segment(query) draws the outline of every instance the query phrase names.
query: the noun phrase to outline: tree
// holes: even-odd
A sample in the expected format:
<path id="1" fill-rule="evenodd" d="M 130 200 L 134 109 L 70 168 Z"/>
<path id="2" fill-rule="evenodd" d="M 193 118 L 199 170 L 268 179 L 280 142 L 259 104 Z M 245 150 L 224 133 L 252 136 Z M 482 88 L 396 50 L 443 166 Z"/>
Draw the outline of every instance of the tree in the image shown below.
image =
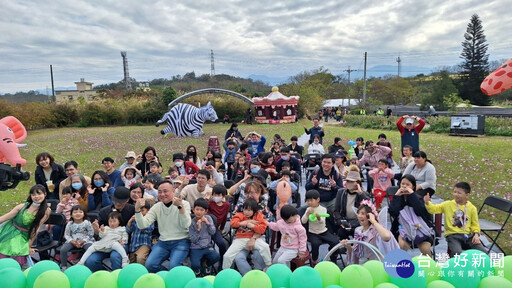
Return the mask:
<path id="1" fill-rule="evenodd" d="M 441 71 L 439 78 L 433 81 L 431 94 L 428 97 L 422 98 L 422 107 L 427 107 L 430 105 L 436 106 L 435 107 L 440 110 L 445 110 L 449 108 L 446 103 L 445 99 L 452 94 L 458 97 L 457 94 L 457 89 L 454 84 L 447 71 Z M 461 103 L 456 103 L 455 106 L 459 104 Z"/>
<path id="2" fill-rule="evenodd" d="M 177 94 L 173 87 L 171 86 L 169 86 L 164 89 L 162 93 L 162 100 L 165 105 L 167 105 L 171 102 L 177 98 Z"/>
<path id="3" fill-rule="evenodd" d="M 489 66 L 487 50 L 488 46 L 481 22 L 478 15 L 474 14 L 471 18 L 464 35 L 465 40 L 462 44 L 463 49 L 460 57 L 464 60 L 461 66 L 461 71 L 464 76 L 459 85 L 459 94 L 462 99 L 470 100 L 471 103 L 477 105 L 489 105 L 489 98 L 480 89 L 480 85 L 488 73 Z"/>

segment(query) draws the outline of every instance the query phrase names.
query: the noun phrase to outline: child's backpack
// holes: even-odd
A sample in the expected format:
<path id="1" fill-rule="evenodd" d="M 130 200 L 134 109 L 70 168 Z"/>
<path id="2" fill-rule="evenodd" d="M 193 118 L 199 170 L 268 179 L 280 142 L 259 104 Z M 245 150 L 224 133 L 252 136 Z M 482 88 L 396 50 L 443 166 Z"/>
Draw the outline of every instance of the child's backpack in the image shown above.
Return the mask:
<path id="1" fill-rule="evenodd" d="M 414 240 L 417 238 L 422 238 L 432 236 L 434 235 L 433 231 L 421 217 L 417 216 L 412 207 L 406 205 L 400 212 L 399 217 L 398 215 L 399 228 L 398 232 L 402 238 L 414 244 Z"/>

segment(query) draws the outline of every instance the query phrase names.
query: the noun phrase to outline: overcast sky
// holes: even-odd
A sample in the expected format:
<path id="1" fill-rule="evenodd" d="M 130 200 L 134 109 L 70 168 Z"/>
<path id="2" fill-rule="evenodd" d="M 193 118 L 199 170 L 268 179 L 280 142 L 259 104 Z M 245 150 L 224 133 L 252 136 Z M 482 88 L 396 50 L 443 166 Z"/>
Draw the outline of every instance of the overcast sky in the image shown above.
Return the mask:
<path id="1" fill-rule="evenodd" d="M 351 77 L 360 77 L 363 69 L 363 53 L 368 51 L 368 67 L 380 65 L 397 65 L 396 58 L 399 54 L 403 65 L 433 68 L 460 63 L 461 42 L 471 15 L 477 13 L 481 18 L 489 46 L 490 61 L 512 57 L 510 9 L 512 0 L 491 1 L 399 0 L 377 1 L 365 0 L 281 1 L 267 0 L 249 1 L 205 0 L 183 1 L 151 1 L 125 0 L 121 1 L 40 0 L 36 1 L 2 1 L 0 12 L 0 93 L 51 88 L 49 65 L 53 65 L 56 86 L 69 87 L 81 78 L 99 84 L 117 82 L 123 78 L 121 51 L 127 51 L 130 76 L 139 81 L 170 77 L 195 70 L 196 75 L 210 73 L 210 48 L 215 52 L 215 73 L 246 77 L 253 74 L 271 77 L 287 77 L 322 66 L 338 76 L 350 64 L 352 69 L 360 69 Z"/>

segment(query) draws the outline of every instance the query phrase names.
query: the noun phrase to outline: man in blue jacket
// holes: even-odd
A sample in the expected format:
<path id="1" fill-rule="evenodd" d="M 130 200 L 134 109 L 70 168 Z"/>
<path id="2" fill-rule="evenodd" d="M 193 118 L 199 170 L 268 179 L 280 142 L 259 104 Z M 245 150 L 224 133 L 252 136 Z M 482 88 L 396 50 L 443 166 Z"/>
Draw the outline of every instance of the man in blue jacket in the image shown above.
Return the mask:
<path id="1" fill-rule="evenodd" d="M 319 126 L 319 122 L 318 118 L 313 120 L 314 126 L 308 130 L 306 126 L 304 124 L 305 133 L 309 135 L 310 135 L 310 137 L 309 144 L 313 143 L 313 141 L 314 135 L 318 135 L 320 144 L 322 144 L 323 138 L 323 136 L 325 136 L 323 128 Z"/>
<path id="2" fill-rule="evenodd" d="M 313 189 L 317 190 L 320 194 L 320 205 L 326 207 L 330 214 L 334 210 L 335 200 L 338 190 L 343 187 L 343 180 L 341 174 L 337 172 L 334 167 L 335 159 L 333 155 L 328 154 L 324 154 L 322 157 L 321 167 L 316 169 L 310 176 L 306 183 L 305 187 L 306 191 Z"/>

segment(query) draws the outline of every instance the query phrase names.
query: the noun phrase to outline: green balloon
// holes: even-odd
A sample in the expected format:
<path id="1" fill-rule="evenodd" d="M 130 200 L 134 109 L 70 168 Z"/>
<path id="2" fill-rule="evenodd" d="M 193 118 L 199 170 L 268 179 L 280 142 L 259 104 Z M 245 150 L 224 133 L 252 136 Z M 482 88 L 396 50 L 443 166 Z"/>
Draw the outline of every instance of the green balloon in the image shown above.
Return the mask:
<path id="1" fill-rule="evenodd" d="M 491 276 L 485 278 L 481 280 L 479 287 L 480 288 L 485 288 L 512 287 L 512 282 L 510 281 L 505 278 L 497 276 Z"/>
<path id="2" fill-rule="evenodd" d="M 21 269 L 10 267 L 6 267 L 0 270 L 0 279 L 5 280 L 3 279 L 7 279 L 9 280 L 2 283 L 3 288 L 25 288 L 26 286 L 26 279 L 25 275 L 21 270 Z"/>
<path id="3" fill-rule="evenodd" d="M 97 271 L 88 277 L 85 283 L 84 288 L 115 288 L 117 287 L 117 283 L 111 273 L 107 271 Z"/>
<path id="4" fill-rule="evenodd" d="M 213 285 L 214 288 L 239 288 L 242 277 L 238 271 L 231 269 L 224 269 L 217 274 Z"/>
<path id="5" fill-rule="evenodd" d="M 155 274 L 159 276 L 163 279 L 164 281 L 166 277 L 166 276 L 168 273 L 168 271 L 163 270 L 165 271 L 160 271 Z"/>
<path id="6" fill-rule="evenodd" d="M 4 259 L 0 259 L 0 271 L 5 268 L 15 268 L 21 271 L 21 267 L 19 263 L 15 260 L 11 258 L 2 258 Z"/>
<path id="7" fill-rule="evenodd" d="M 66 270 L 64 273 L 68 278 L 70 283 L 70 288 L 83 288 L 87 279 L 93 273 L 86 266 L 82 265 L 74 265 Z"/>
<path id="8" fill-rule="evenodd" d="M 207 280 L 213 285 L 215 280 L 215 276 L 211 275 L 207 275 L 209 276 L 202 277 Z"/>
<path id="9" fill-rule="evenodd" d="M 166 288 L 184 288 L 188 282 L 196 278 L 194 273 L 192 269 L 186 266 L 176 266 L 168 272 L 165 279 L 164 279 L 166 286 Z"/>
<path id="10" fill-rule="evenodd" d="M 113 277 L 113 278 L 116 282 L 117 284 L 118 282 L 119 274 L 121 271 L 121 269 L 117 269 L 110 272 L 110 273 Z"/>
<path id="11" fill-rule="evenodd" d="M 431 282 L 427 285 L 427 288 L 455 288 L 455 286 L 454 286 L 448 282 L 441 280 L 435 280 Z M 495 288 L 497 288 L 496 286 Z"/>
<path id="12" fill-rule="evenodd" d="M 38 276 L 34 283 L 34 288 L 70 288 L 70 283 L 66 275 L 62 272 L 60 271 L 50 270 L 43 273 Z"/>
<path id="13" fill-rule="evenodd" d="M 290 283 L 290 279 L 292 275 L 292 272 L 289 267 L 283 264 L 273 264 L 267 269 L 266 273 L 269 277 L 271 281 L 272 285 L 272 287 L 289 287 Z"/>
<path id="14" fill-rule="evenodd" d="M 28 274 L 32 267 L 28 267 L 24 272 L 25 277 L 28 277 Z"/>
<path id="15" fill-rule="evenodd" d="M 37 278 L 43 273 L 51 270 L 60 271 L 58 264 L 52 261 L 48 260 L 44 260 L 37 263 L 32 267 L 28 273 L 27 278 L 27 283 L 29 288 L 33 288 L 34 283 Z"/>
<path id="16" fill-rule="evenodd" d="M 142 265 L 137 263 L 133 263 L 128 265 L 121 269 L 121 270 L 118 275 L 117 280 L 117 284 L 119 288 L 133 288 L 134 283 L 142 276 L 148 274 L 148 271 L 145 266 Z"/>
<path id="17" fill-rule="evenodd" d="M 319 273 L 314 269 L 308 266 L 303 266 L 296 269 L 292 274 L 290 281 L 290 288 L 322 288 L 323 286 L 322 279 Z"/>
<path id="18" fill-rule="evenodd" d="M 442 269 L 443 275 L 441 279 L 448 282 L 457 288 L 463 287 L 466 288 L 477 288 L 480 282 L 480 278 L 478 275 L 478 270 L 471 265 L 471 260 L 468 261 L 464 268 L 460 265 L 456 267 L 455 257 L 449 259 L 448 263 L 448 267 Z M 469 277 L 471 273 L 474 276 Z M 459 261 L 459 265 L 463 263 Z M 462 275 L 461 277 L 459 274 L 460 272 Z"/>
<path id="19" fill-rule="evenodd" d="M 213 287 L 210 281 L 206 279 L 202 278 L 197 278 L 190 281 L 186 284 L 185 288 L 211 288 Z M 142 288 L 141 286 L 140 288 Z"/>
<path id="20" fill-rule="evenodd" d="M 426 278 L 427 280 L 427 284 L 433 281 L 437 280 L 441 280 L 440 273 L 441 267 L 437 265 L 437 263 L 431 258 L 427 256 L 423 255 L 419 255 L 411 259 L 419 266 L 424 269 Z"/>
<path id="21" fill-rule="evenodd" d="M 325 287 L 326 288 L 344 288 L 338 285 L 330 285 Z"/>
<path id="22" fill-rule="evenodd" d="M 270 279 L 265 272 L 263 272 L 259 270 L 252 270 L 245 274 L 242 278 L 240 282 L 240 288 L 272 288 L 272 284 Z"/>
<path id="23" fill-rule="evenodd" d="M 471 265 L 475 267 L 477 269 L 481 279 L 494 274 L 494 267 L 491 267 L 491 262 L 490 258 L 486 253 L 479 250 L 474 249 L 470 249 L 465 251 L 461 253 L 461 256 L 465 254 L 466 256 L 467 261 L 467 265 Z"/>
<path id="24" fill-rule="evenodd" d="M 508 255 L 510 256 L 505 256 L 503 260 L 503 265 L 501 265 L 502 264 L 499 265 L 495 264 L 494 266 L 495 276 L 500 276 L 505 278 L 512 282 L 512 255 Z M 500 265 L 503 266 L 499 267 Z"/>
<path id="25" fill-rule="evenodd" d="M 337 285 L 339 284 L 341 272 L 339 268 L 335 263 L 328 261 L 322 261 L 317 264 L 314 268 L 319 274 L 322 280 L 323 286 L 324 287 L 326 287 L 332 285 Z M 382 267 L 382 262 L 381 265 Z"/>
<path id="26" fill-rule="evenodd" d="M 370 273 L 367 269 L 360 265 L 350 265 L 346 267 L 341 271 L 340 280 L 340 286 L 347 288 L 374 288 L 372 275 Z"/>
<path id="27" fill-rule="evenodd" d="M 425 287 L 427 283 L 427 280 L 426 275 L 423 268 L 419 267 L 417 263 L 413 262 L 412 262 L 414 266 L 414 273 L 408 278 L 404 278 L 400 277 L 396 278 L 394 277 L 390 277 L 391 282 L 401 288 L 418 287 Z M 420 276 L 421 273 L 424 276 Z"/>
<path id="28" fill-rule="evenodd" d="M 373 281 L 373 285 L 376 286 L 382 283 L 388 283 L 390 282 L 390 278 L 389 274 L 385 271 L 383 263 L 379 261 L 375 260 L 370 260 L 363 264 L 363 267 L 367 269 L 370 273 L 372 276 Z"/>
<path id="29" fill-rule="evenodd" d="M 394 284 L 390 283 L 381 283 L 378 285 L 374 287 L 377 288 L 400 288 Z"/>
<path id="30" fill-rule="evenodd" d="M 151 274 L 147 274 L 143 275 L 137 279 L 133 286 L 133 288 L 150 288 L 148 287 L 155 288 L 165 288 L 165 282 L 159 275 L 150 273 Z"/>

